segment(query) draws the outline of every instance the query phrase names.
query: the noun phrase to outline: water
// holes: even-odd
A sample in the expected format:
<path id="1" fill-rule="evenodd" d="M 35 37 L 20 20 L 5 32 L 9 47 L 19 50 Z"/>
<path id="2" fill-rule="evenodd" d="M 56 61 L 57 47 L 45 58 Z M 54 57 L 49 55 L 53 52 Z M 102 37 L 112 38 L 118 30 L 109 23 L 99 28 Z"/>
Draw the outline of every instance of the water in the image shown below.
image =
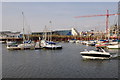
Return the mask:
<path id="1" fill-rule="evenodd" d="M 4 44 L 2 44 L 2 59 L 3 57 L 2 69 L 3 73 L 2 74 L 3 78 L 118 78 L 118 58 L 114 58 L 109 60 L 83 60 L 80 54 L 80 51 L 82 51 L 85 49 L 96 49 L 93 47 L 91 47 L 83 45 L 71 43 L 61 43 L 62 46 L 63 44 L 63 49 L 61 50 L 43 50 L 45 49 L 37 50 L 20 50 L 10 51 L 6 49 Z M 113 55 L 117 55 L 115 54 L 116 52 L 118 56 L 119 54 L 120 50 L 115 49 L 110 51 Z"/>

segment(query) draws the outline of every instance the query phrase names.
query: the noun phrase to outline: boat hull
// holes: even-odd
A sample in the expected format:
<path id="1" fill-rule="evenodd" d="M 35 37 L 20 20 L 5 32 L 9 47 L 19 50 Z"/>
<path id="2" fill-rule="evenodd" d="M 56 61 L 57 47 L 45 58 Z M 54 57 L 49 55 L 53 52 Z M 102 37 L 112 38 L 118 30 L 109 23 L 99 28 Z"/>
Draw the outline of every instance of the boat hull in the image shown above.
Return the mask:
<path id="1" fill-rule="evenodd" d="M 24 44 L 22 44 L 18 45 L 18 48 L 23 49 L 35 49 L 35 45 L 34 44 L 30 44 L 26 43 Z"/>
<path id="2" fill-rule="evenodd" d="M 62 47 L 42 47 L 45 49 L 62 49 Z"/>
<path id="3" fill-rule="evenodd" d="M 83 59 L 110 59 L 110 57 L 98 57 L 86 56 L 82 56 Z"/>
<path id="4" fill-rule="evenodd" d="M 48 42 L 44 40 L 42 40 L 41 43 L 41 48 L 48 49 L 62 49 L 62 46 L 61 45 L 57 45 L 57 44 L 53 42 L 49 42 L 48 40 Z"/>
<path id="5" fill-rule="evenodd" d="M 120 45 L 110 45 L 106 47 L 109 49 L 120 49 Z"/>
<path id="6" fill-rule="evenodd" d="M 80 52 L 81 55 L 83 59 L 110 59 L 111 57 L 111 55 L 110 54 L 106 52 L 102 52 L 92 51 L 83 51 L 85 52 Z"/>
<path id="7" fill-rule="evenodd" d="M 16 47 L 7 47 L 8 50 L 20 50 L 20 48 Z"/>
<path id="8" fill-rule="evenodd" d="M 97 54 L 81 54 L 84 59 L 110 59 L 111 56 L 109 55 Z"/>

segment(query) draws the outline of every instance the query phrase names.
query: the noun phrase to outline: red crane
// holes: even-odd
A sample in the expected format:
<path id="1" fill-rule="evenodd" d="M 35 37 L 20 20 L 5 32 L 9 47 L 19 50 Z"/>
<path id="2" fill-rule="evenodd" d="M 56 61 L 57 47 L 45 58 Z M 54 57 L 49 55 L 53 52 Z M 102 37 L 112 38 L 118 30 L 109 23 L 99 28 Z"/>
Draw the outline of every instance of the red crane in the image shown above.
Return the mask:
<path id="1" fill-rule="evenodd" d="M 106 14 L 94 15 L 81 16 L 77 16 L 74 18 L 78 18 L 87 17 L 93 17 L 102 16 L 106 16 L 106 33 L 108 33 L 108 26 L 109 16 L 116 15 L 120 15 L 120 14 L 109 14 L 109 10 L 108 9 Z"/>

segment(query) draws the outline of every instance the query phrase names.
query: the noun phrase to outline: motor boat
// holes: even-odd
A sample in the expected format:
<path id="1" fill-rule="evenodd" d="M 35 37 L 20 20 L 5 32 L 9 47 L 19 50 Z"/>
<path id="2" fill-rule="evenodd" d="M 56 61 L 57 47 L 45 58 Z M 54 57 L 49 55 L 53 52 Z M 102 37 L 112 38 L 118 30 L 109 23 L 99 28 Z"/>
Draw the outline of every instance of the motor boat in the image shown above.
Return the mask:
<path id="1" fill-rule="evenodd" d="M 110 49 L 120 49 L 120 44 L 115 44 L 117 45 L 108 45 L 107 48 Z"/>
<path id="2" fill-rule="evenodd" d="M 109 55 L 111 54 L 105 51 L 105 50 L 101 48 L 97 48 L 97 50 L 93 50 L 89 51 L 85 50 L 86 51 L 80 52 L 80 53 L 83 59 L 110 59 L 112 55 Z"/>

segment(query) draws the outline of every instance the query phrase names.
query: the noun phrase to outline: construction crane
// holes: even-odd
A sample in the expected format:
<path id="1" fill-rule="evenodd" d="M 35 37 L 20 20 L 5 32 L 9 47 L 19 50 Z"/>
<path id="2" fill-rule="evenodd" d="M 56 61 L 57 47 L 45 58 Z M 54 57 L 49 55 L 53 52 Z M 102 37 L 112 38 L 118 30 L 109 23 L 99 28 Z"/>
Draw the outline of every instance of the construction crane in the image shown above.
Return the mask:
<path id="1" fill-rule="evenodd" d="M 108 34 L 108 26 L 109 20 L 109 16 L 118 15 L 120 15 L 120 14 L 109 14 L 109 9 L 108 11 L 107 9 L 106 14 L 94 15 L 81 16 L 77 16 L 74 18 L 78 18 L 87 17 L 95 17 L 102 16 L 106 16 L 106 34 Z"/>

